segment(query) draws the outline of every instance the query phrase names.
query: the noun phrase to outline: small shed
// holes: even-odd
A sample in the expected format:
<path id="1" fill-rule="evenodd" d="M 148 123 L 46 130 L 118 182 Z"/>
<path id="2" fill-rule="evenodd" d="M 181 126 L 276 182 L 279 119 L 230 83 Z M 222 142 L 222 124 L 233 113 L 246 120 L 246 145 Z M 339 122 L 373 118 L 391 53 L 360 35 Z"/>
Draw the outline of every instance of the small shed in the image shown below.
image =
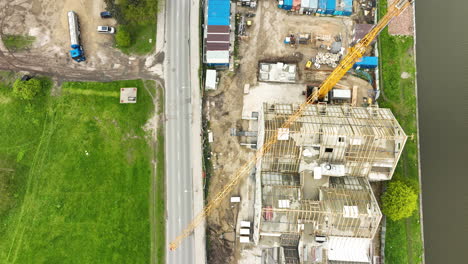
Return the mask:
<path id="1" fill-rule="evenodd" d="M 120 91 L 120 103 L 124 104 L 131 103 L 136 103 L 137 101 L 137 88 L 133 87 L 129 88 L 121 88 Z"/>
<path id="2" fill-rule="evenodd" d="M 206 72 L 205 89 L 208 90 L 216 90 L 217 86 L 216 81 L 217 77 L 216 70 L 208 69 L 207 68 Z"/>

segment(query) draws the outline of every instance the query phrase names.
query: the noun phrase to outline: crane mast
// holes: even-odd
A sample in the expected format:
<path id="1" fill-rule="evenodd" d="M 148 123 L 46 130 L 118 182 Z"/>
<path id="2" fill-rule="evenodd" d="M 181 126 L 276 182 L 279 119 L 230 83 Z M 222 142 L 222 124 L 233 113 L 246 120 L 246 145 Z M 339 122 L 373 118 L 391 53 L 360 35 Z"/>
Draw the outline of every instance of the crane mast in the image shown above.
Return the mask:
<path id="1" fill-rule="evenodd" d="M 391 20 L 399 15 L 411 4 L 413 0 L 397 0 L 395 4 L 389 7 L 387 14 L 381 18 L 377 25 L 374 26 L 369 33 L 348 50 L 347 54 L 329 76 L 324 80 L 316 91 L 303 103 L 299 106 L 298 110 L 285 121 L 281 128 L 289 128 L 302 114 L 309 104 L 315 103 L 329 92 L 354 64 L 358 59 L 364 55 L 367 48 L 383 29 L 388 25 Z M 255 156 L 236 171 L 229 182 L 217 193 L 213 199 L 208 202 L 202 211 L 197 214 L 189 225 L 184 229 L 180 235 L 170 242 L 169 247 L 172 251 L 176 250 L 183 240 L 191 234 L 199 224 L 203 222 L 206 216 L 210 214 L 213 209 L 217 208 L 220 204 L 232 191 L 244 177 L 248 175 L 252 168 L 277 141 L 278 135 L 277 130 L 261 147 L 255 154 Z"/>

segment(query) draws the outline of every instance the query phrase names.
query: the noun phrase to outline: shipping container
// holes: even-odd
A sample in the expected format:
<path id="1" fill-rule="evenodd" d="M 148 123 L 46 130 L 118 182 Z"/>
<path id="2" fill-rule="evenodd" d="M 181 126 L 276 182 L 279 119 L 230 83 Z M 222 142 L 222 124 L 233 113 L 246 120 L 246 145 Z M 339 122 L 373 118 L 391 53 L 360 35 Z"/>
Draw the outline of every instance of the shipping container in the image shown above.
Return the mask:
<path id="1" fill-rule="evenodd" d="M 334 12 L 336 7 L 336 0 L 327 0 L 326 3 L 326 7 L 325 14 L 333 15 Z"/>
<path id="2" fill-rule="evenodd" d="M 297 11 L 300 9 L 301 5 L 301 0 L 293 0 L 293 5 L 292 10 Z"/>
<path id="3" fill-rule="evenodd" d="M 291 10 L 293 6 L 293 0 L 283 0 L 281 5 L 281 1 L 280 0 L 279 4 L 280 2 L 279 7 L 286 10 Z"/>
<path id="4" fill-rule="evenodd" d="M 378 65 L 378 57 L 362 57 L 359 61 L 355 63 L 353 67 L 355 68 L 358 67 L 370 69 L 376 68 Z"/>
<path id="5" fill-rule="evenodd" d="M 317 11 L 318 5 L 318 0 L 302 0 L 301 6 L 304 10 L 305 11 L 311 12 L 315 13 Z"/>
<path id="6" fill-rule="evenodd" d="M 325 13 L 327 6 L 327 0 L 318 0 L 318 6 L 317 13 L 324 14 L 325 14 Z"/>

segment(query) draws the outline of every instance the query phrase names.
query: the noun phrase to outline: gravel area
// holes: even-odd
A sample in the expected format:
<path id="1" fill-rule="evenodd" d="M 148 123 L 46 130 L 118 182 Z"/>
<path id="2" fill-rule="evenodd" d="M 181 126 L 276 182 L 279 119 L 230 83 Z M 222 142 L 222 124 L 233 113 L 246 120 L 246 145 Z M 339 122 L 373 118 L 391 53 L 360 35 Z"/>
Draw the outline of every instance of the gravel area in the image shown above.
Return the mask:
<path id="1" fill-rule="evenodd" d="M 393 35 L 397 35 L 414 36 L 414 20 L 413 22 L 414 16 L 414 4 L 410 6 L 406 9 L 406 10 L 391 22 L 388 27 L 389 33 L 389 34 Z M 389 0 L 388 2 L 388 6 L 389 6 L 396 0 Z"/>

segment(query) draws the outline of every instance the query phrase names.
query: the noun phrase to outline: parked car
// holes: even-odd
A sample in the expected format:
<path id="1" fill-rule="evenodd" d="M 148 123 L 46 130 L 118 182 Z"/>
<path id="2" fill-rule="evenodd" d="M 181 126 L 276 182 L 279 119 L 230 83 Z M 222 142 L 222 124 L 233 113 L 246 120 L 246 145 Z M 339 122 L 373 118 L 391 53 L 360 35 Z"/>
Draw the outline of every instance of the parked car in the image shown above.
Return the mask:
<path id="1" fill-rule="evenodd" d="M 105 11 L 100 13 L 101 18 L 112 18 L 112 15 L 109 11 Z"/>
<path id="2" fill-rule="evenodd" d="M 113 34 L 115 33 L 115 29 L 114 27 L 106 26 L 98 26 L 97 29 L 98 33 L 102 33 Z"/>

